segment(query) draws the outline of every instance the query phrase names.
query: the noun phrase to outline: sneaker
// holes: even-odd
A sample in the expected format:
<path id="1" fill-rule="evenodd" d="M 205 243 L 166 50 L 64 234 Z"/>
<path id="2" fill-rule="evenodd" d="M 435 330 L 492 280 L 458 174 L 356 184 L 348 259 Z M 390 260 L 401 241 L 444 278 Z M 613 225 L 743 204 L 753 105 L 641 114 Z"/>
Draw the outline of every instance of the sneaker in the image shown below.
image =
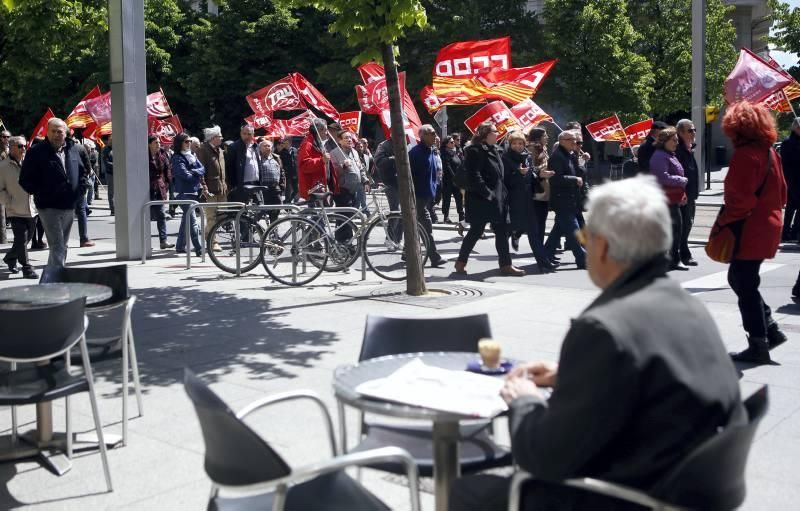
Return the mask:
<path id="1" fill-rule="evenodd" d="M 87 240 L 80 242 L 80 248 L 89 247 L 93 247 L 95 246 L 95 242 L 91 240 Z"/>
<path id="2" fill-rule="evenodd" d="M 734 362 L 739 362 L 755 364 L 768 364 L 772 362 L 770 356 L 768 343 L 766 338 L 751 338 L 748 339 L 748 348 L 743 351 L 736 353 L 731 353 L 730 356 Z"/>
<path id="3" fill-rule="evenodd" d="M 215 252 L 222 252 L 222 249 L 220 245 L 216 242 L 214 242 L 212 246 L 212 250 Z"/>
<path id="4" fill-rule="evenodd" d="M 170 249 L 175 247 L 175 244 L 170 243 L 166 241 L 161 241 L 160 244 L 160 248 L 163 249 Z"/>

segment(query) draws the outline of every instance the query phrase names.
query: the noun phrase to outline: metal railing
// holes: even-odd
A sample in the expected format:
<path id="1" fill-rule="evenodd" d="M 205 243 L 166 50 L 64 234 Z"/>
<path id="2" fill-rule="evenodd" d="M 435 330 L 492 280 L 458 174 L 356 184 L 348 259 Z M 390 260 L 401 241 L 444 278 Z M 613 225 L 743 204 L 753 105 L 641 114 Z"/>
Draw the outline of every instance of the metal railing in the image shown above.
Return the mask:
<path id="1" fill-rule="evenodd" d="M 301 207 L 291 204 L 272 204 L 268 205 L 248 205 L 238 211 L 234 220 L 235 243 L 236 261 L 236 277 L 241 277 L 241 239 L 240 226 L 241 218 L 246 212 L 261 211 L 272 211 L 291 210 L 295 212 L 301 211 Z"/>
<path id="2" fill-rule="evenodd" d="M 246 208 L 246 203 L 232 201 L 230 202 L 214 202 L 198 203 L 191 205 L 185 214 L 187 216 L 194 214 L 195 209 L 220 208 Z M 205 262 L 206 250 L 204 235 L 205 231 L 205 214 L 200 214 L 200 235 L 203 239 L 201 243 L 201 262 Z M 191 264 L 190 251 L 187 249 L 187 265 L 186 269 L 191 269 Z M 189 225 L 190 221 L 188 219 L 186 224 Z M 187 238 L 187 244 L 190 242 Z"/>
<path id="3" fill-rule="evenodd" d="M 142 244 L 142 259 L 141 264 L 145 264 L 148 253 L 151 249 L 150 237 L 151 233 L 150 225 L 151 221 L 150 214 L 150 207 L 157 205 L 161 206 L 166 205 L 195 205 L 200 203 L 195 200 L 153 200 L 147 202 L 143 205 L 141 214 L 142 220 L 141 236 Z M 190 240 L 191 231 L 190 230 L 190 222 L 187 221 L 185 225 L 185 234 L 187 242 Z M 191 264 L 190 259 L 191 255 L 190 251 L 187 251 L 187 269 L 189 269 Z"/>

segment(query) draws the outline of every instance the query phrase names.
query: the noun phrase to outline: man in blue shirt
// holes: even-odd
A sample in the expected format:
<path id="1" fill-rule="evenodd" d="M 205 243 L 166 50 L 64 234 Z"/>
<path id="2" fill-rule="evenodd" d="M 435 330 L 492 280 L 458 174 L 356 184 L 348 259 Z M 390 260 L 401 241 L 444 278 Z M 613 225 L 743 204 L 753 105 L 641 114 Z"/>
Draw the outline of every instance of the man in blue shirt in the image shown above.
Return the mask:
<path id="1" fill-rule="evenodd" d="M 409 158 L 416 199 L 416 211 L 418 221 L 428 234 L 430 244 L 428 248 L 428 254 L 433 268 L 443 265 L 446 261 L 437 251 L 433 235 L 432 223 L 429 208 L 435 197 L 437 185 L 437 163 L 433 148 L 435 144 L 436 134 L 435 129 L 430 125 L 426 124 L 421 126 L 419 130 L 420 142 L 409 151 Z"/>

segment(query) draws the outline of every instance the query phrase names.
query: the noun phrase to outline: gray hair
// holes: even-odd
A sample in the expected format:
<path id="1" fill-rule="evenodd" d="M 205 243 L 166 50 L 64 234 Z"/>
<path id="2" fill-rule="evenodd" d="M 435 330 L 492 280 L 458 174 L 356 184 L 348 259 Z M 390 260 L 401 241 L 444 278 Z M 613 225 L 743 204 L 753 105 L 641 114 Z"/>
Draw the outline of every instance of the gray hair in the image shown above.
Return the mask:
<path id="1" fill-rule="evenodd" d="M 605 238 L 609 245 L 609 256 L 617 262 L 624 265 L 630 265 L 643 262 L 669 250 L 672 243 L 672 224 L 665 195 L 653 176 L 639 176 L 634 178 L 611 182 L 592 188 L 589 194 L 589 205 L 586 217 L 586 230 Z"/>
<path id="2" fill-rule="evenodd" d="M 323 129 L 327 129 L 328 127 L 326 122 L 322 119 L 317 118 L 313 120 L 313 124 L 316 129 L 318 130 Z"/>
<path id="3" fill-rule="evenodd" d="M 264 139 L 257 145 L 260 147 L 264 145 L 269 145 L 270 147 L 274 147 L 274 145 L 272 141 L 268 139 Z"/>
<path id="4" fill-rule="evenodd" d="M 9 147 L 12 147 L 16 145 L 24 145 L 27 143 L 25 137 L 20 135 L 16 136 L 13 136 L 9 138 Z"/>
<path id="5" fill-rule="evenodd" d="M 422 124 L 424 125 L 420 126 L 419 131 L 420 136 L 426 133 L 431 133 L 436 134 L 436 131 L 431 124 Z"/>
<path id="6" fill-rule="evenodd" d="M 200 142 L 199 138 L 195 137 L 189 137 L 189 139 L 192 143 L 196 144 L 200 144 Z"/>
<path id="7" fill-rule="evenodd" d="M 0 135 L 11 137 L 11 133 L 7 130 L 2 130 L 1 132 L 0 130 Z"/>
<path id="8" fill-rule="evenodd" d="M 687 130 L 690 126 L 694 126 L 692 120 L 683 118 L 676 123 L 676 129 L 681 132 Z"/>
<path id="9" fill-rule="evenodd" d="M 570 137 L 571 138 L 576 138 L 575 132 L 572 130 L 565 130 L 560 132 L 558 136 L 558 140 L 559 142 L 566 138 Z"/>
<path id="10" fill-rule="evenodd" d="M 203 130 L 204 141 L 209 141 L 217 136 L 222 136 L 221 129 L 217 124 L 213 126 Z"/>
<path id="11" fill-rule="evenodd" d="M 59 118 L 54 117 L 49 119 L 47 124 L 48 128 L 48 130 L 51 125 L 57 124 L 64 127 L 66 129 L 67 129 L 67 125 L 65 121 Z"/>

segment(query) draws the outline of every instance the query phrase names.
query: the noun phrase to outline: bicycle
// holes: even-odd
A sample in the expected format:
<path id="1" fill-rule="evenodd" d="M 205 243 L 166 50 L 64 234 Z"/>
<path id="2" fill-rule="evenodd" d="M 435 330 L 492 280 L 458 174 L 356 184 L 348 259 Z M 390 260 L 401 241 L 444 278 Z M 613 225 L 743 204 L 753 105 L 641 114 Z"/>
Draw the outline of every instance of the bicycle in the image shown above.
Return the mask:
<path id="1" fill-rule="evenodd" d="M 251 185 L 246 185 L 242 188 L 249 193 L 248 201 L 245 210 L 240 219 L 240 231 L 241 273 L 245 273 L 255 268 L 261 260 L 262 248 L 264 234 L 270 222 L 267 211 L 255 209 L 259 204 L 258 193 L 267 187 Z M 209 232 L 207 239 L 208 255 L 212 262 L 220 269 L 229 273 L 236 273 L 236 242 L 235 219 L 239 210 L 234 210 L 219 208 L 217 212 L 217 220 Z M 214 250 L 215 245 L 219 247 L 219 251 Z"/>
<path id="2" fill-rule="evenodd" d="M 375 190 L 371 192 L 375 213 L 364 222 L 357 225 L 354 220 L 357 216 L 351 218 L 338 212 L 330 212 L 325 208 L 333 194 L 313 190 L 310 194 L 309 209 L 295 215 L 289 215 L 271 224 L 265 233 L 262 251 L 262 264 L 273 279 L 286 285 L 299 286 L 312 282 L 323 270 L 340 271 L 352 265 L 360 254 L 364 256 L 366 264 L 379 276 L 388 280 L 400 281 L 406 278 L 404 247 L 402 240 L 402 220 L 399 213 L 386 211 L 380 207 Z M 418 223 L 418 233 L 424 264 L 427 260 L 428 235 Z M 348 225 L 353 234 L 350 238 L 336 237 L 338 231 Z"/>

